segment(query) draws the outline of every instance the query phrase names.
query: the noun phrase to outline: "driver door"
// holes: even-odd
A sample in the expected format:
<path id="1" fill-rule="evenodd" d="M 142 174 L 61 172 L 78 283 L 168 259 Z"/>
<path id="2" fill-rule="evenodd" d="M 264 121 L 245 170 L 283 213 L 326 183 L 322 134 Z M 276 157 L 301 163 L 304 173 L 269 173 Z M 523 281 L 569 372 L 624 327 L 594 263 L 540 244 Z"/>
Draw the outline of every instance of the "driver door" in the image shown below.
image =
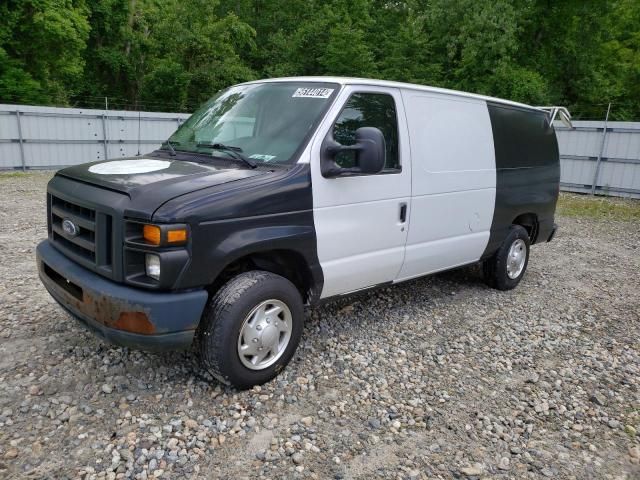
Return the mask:
<path id="1" fill-rule="evenodd" d="M 324 276 L 324 283 L 321 298 L 342 294 L 393 281 L 397 276 L 403 264 L 407 236 L 411 194 L 411 172 L 409 143 L 406 129 L 404 109 L 399 89 L 353 85 L 344 89 L 319 129 L 312 146 L 311 155 L 311 166 L 314 213 L 318 255 Z M 335 139 L 343 145 L 355 144 L 355 131 L 361 127 L 375 127 L 381 130 L 385 138 L 386 150 L 385 168 L 380 173 L 330 178 L 323 177 L 320 168 L 321 145 L 328 133 L 332 132 Z M 342 151 L 335 159 L 341 167 L 351 167 L 354 163 L 354 152 Z"/>

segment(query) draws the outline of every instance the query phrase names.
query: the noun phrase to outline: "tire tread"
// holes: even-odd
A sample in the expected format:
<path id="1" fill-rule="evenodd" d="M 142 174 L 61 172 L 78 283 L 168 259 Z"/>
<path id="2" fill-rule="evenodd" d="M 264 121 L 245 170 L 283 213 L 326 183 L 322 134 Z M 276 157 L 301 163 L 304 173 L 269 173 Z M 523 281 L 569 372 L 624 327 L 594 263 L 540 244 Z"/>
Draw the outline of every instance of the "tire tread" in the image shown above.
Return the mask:
<path id="1" fill-rule="evenodd" d="M 256 288 L 265 283 L 284 280 L 288 282 L 284 277 L 265 271 L 253 270 L 238 275 L 230 280 L 220 288 L 216 294 L 212 296 L 205 310 L 196 335 L 196 352 L 199 358 L 201 367 L 209 374 L 226 385 L 240 385 L 237 381 L 232 381 L 224 372 L 223 364 L 225 360 L 222 347 L 225 343 L 230 325 L 218 325 L 220 321 L 228 322 L 231 316 L 230 311 L 249 290 Z M 246 387 L 251 385 L 240 384 L 241 387 Z"/>

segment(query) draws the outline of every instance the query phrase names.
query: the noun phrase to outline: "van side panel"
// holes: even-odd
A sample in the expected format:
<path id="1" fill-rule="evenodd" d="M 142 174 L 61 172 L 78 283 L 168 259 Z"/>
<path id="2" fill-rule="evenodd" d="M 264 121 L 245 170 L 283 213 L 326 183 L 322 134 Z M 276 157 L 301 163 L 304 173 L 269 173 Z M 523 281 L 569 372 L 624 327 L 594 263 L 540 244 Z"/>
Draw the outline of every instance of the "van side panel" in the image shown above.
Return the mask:
<path id="1" fill-rule="evenodd" d="M 412 195 L 409 213 L 409 230 L 403 267 L 396 281 L 400 281 L 478 261 L 485 250 L 489 239 L 495 201 L 495 183 L 496 179 L 493 141 L 491 125 L 485 101 L 442 94 L 408 90 L 403 92 L 410 138 L 412 165 Z"/>
<path id="2" fill-rule="evenodd" d="M 515 219 L 524 214 L 534 214 L 537 218 L 538 224 L 537 235 L 532 239 L 534 243 L 547 240 L 553 229 L 555 208 L 559 192 L 560 169 L 558 145 L 554 129 L 550 126 L 545 113 L 513 106 L 488 102 L 488 108 L 492 128 L 496 167 L 496 190 L 495 205 L 490 238 L 483 258 L 489 257 L 499 248 Z"/>

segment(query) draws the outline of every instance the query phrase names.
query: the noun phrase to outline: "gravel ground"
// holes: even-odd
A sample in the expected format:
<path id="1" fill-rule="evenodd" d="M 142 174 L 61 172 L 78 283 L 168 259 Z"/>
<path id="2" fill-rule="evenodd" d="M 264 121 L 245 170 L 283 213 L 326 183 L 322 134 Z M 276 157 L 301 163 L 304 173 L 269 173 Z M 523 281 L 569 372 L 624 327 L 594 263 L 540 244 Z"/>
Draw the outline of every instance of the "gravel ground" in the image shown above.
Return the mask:
<path id="1" fill-rule="evenodd" d="M 150 354 L 107 346 L 87 333 L 56 305 L 39 283 L 34 262 L 35 244 L 46 236 L 44 194 L 48 173 L 0 176 L 0 317 L 0 477 L 5 478 L 367 478 L 640 478 L 640 306 L 640 226 L 635 222 L 559 217 L 561 228 L 555 242 L 534 247 L 527 275 L 517 290 L 501 293 L 484 287 L 477 268 L 461 269 L 327 305 L 309 313 L 301 346 L 291 364 L 274 382 L 242 393 L 199 378 L 189 354 Z"/>

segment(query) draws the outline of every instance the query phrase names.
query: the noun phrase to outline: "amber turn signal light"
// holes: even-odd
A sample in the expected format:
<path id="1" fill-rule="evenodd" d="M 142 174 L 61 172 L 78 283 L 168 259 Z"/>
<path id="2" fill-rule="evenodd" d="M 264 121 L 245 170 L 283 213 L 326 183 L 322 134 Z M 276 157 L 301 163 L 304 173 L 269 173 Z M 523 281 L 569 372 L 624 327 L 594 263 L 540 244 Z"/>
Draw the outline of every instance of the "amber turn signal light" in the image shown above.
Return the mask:
<path id="1" fill-rule="evenodd" d="M 143 238 L 147 241 L 154 245 L 160 245 L 161 241 L 161 230 L 158 226 L 152 225 L 143 225 Z"/>
<path id="2" fill-rule="evenodd" d="M 167 243 L 181 243 L 186 242 L 187 238 L 187 230 L 183 228 L 182 229 L 170 230 L 167 233 Z"/>

